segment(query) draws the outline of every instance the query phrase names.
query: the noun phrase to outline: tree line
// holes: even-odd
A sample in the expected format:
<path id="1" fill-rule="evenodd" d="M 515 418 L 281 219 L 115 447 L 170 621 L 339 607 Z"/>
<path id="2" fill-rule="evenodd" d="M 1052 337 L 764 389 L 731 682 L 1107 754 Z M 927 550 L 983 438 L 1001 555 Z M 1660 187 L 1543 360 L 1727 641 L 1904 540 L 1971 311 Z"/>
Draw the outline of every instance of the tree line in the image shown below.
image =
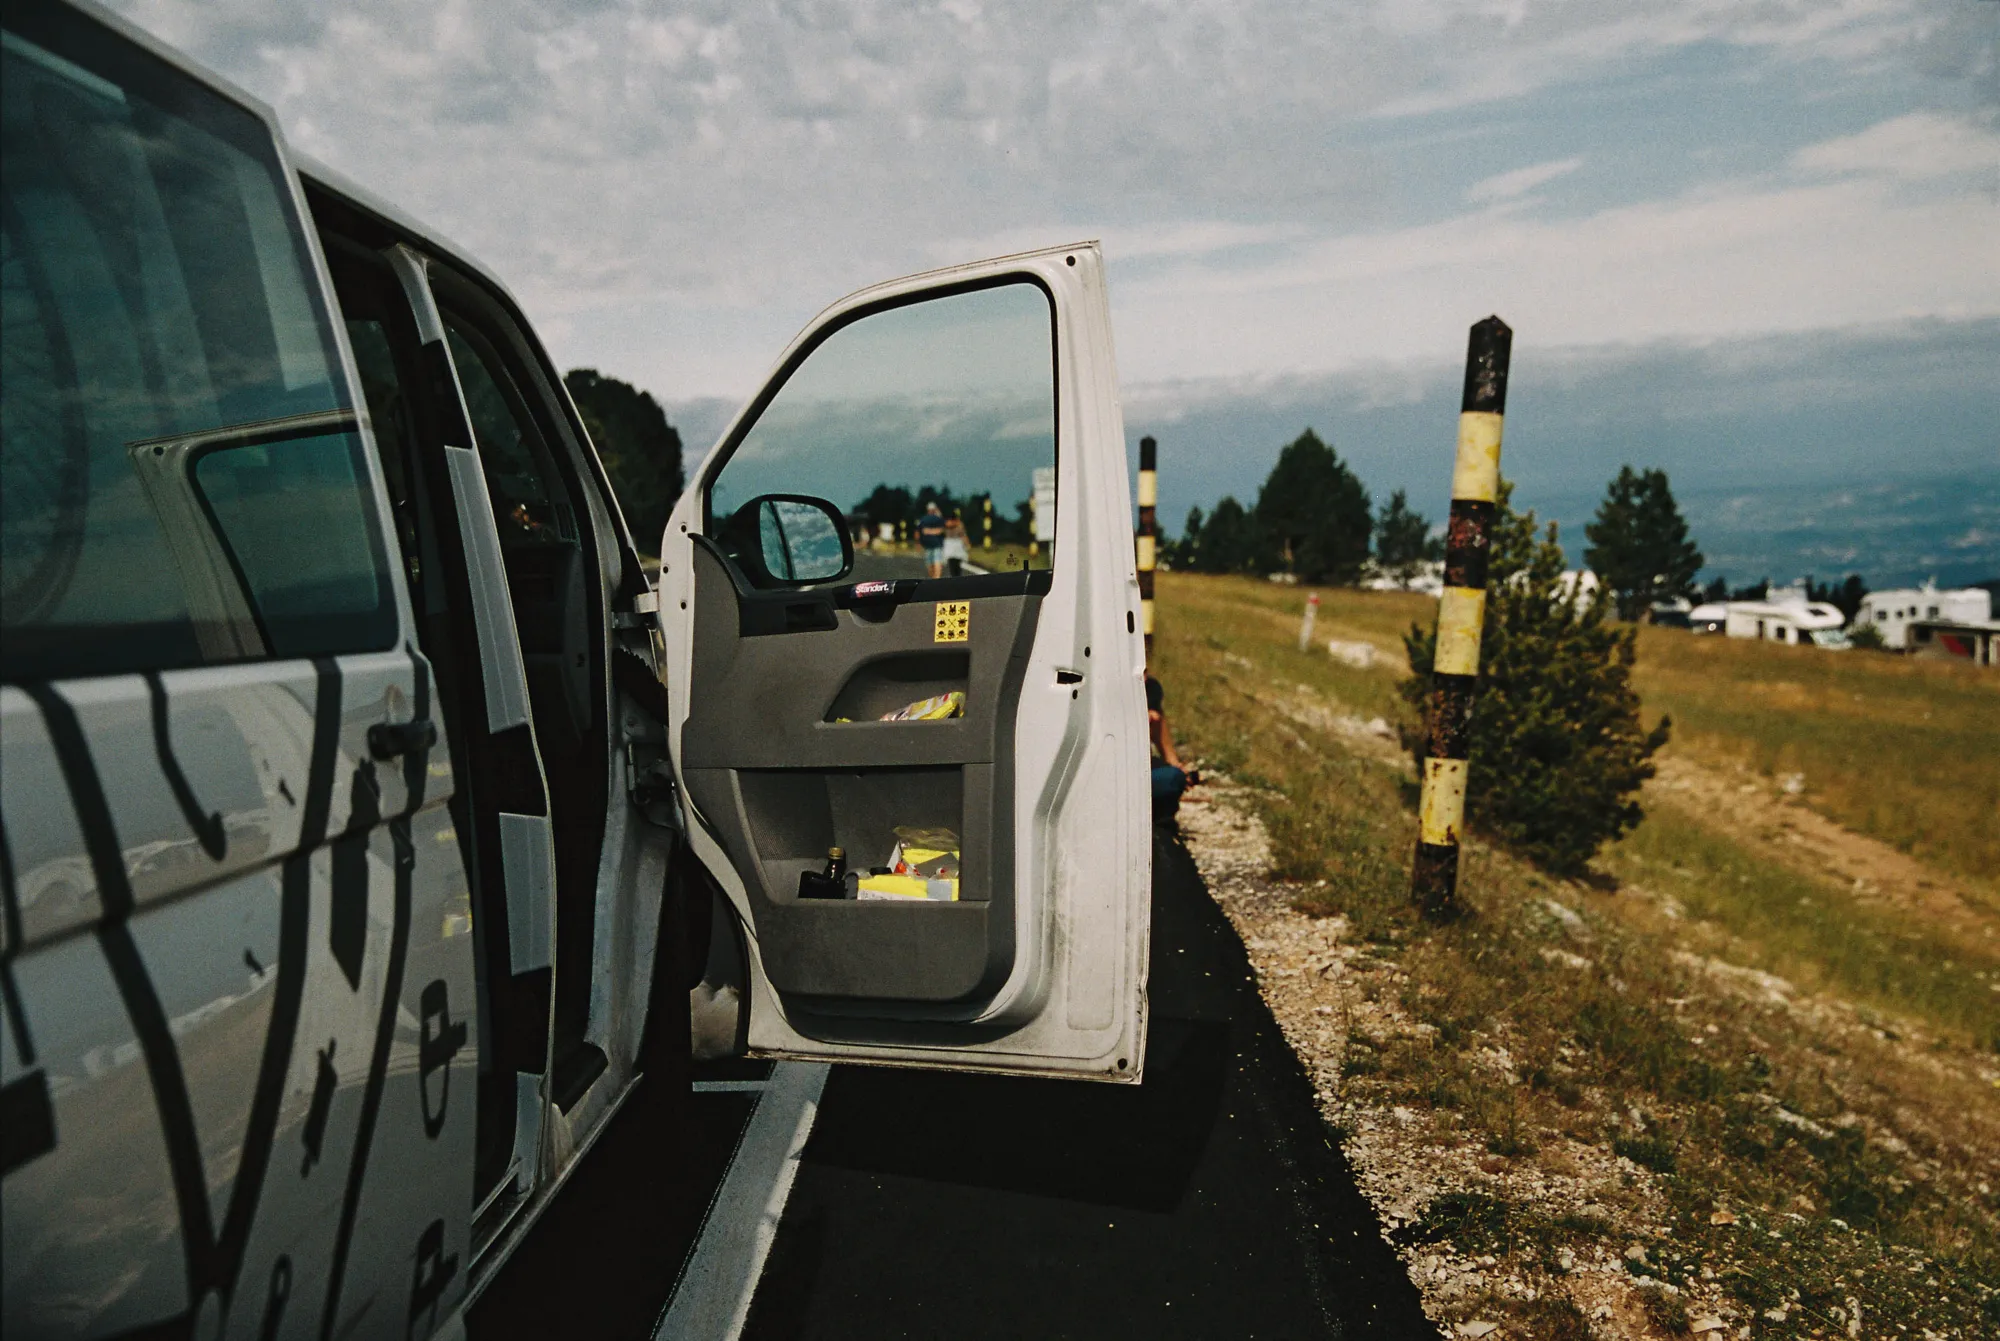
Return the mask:
<path id="1" fill-rule="evenodd" d="M 1310 583 L 1342 584 L 1359 582 L 1371 559 L 1382 572 L 1406 578 L 1443 556 L 1442 539 L 1431 535 L 1430 521 L 1410 508 L 1404 491 L 1396 491 L 1379 517 L 1372 515 L 1370 494 L 1348 464 L 1309 427 L 1283 450 L 1250 509 L 1225 495 L 1206 516 L 1198 506 L 1189 511 L 1182 536 L 1163 547 L 1163 557 L 1171 567 L 1210 573 L 1288 573 Z"/>
<path id="2" fill-rule="evenodd" d="M 1370 571 L 1405 581 L 1443 557 L 1444 541 L 1398 489 L 1377 514 L 1364 484 L 1336 451 L 1309 428 L 1283 449 L 1250 508 L 1227 494 L 1206 514 L 1199 506 L 1189 510 L 1181 537 L 1162 542 L 1161 555 L 1168 567 L 1206 573 L 1288 574 L 1303 582 L 1332 585 L 1354 584 Z M 1706 562 L 1673 495 L 1667 472 L 1624 465 L 1610 481 L 1593 519 L 1586 525 L 1583 558 L 1622 620 L 1643 620 L 1654 607 L 1680 599 L 1707 601 L 1763 599 L 1770 579 L 1735 588 L 1719 575 L 1704 586 L 1696 581 Z M 1834 605 L 1852 622 L 1869 588 L 1859 575 L 1823 584 L 1808 576 L 1808 599 Z"/>

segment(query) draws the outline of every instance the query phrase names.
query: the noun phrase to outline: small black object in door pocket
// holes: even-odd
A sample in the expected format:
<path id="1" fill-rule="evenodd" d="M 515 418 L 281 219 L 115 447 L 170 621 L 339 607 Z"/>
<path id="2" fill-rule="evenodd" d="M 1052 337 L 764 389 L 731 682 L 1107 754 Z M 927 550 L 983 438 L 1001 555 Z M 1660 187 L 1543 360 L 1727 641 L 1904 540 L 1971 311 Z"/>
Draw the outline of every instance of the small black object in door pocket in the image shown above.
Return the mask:
<path id="1" fill-rule="evenodd" d="M 838 846 L 828 848 L 828 858 L 824 871 L 818 872 L 808 870 L 800 873 L 798 898 L 803 899 L 848 899 L 848 873 L 844 849 Z"/>
<path id="2" fill-rule="evenodd" d="M 1056 673 L 1056 680 L 1059 685 L 1073 685 L 1081 683 L 1084 678 L 1083 674 L 1075 671 L 1059 669 Z"/>

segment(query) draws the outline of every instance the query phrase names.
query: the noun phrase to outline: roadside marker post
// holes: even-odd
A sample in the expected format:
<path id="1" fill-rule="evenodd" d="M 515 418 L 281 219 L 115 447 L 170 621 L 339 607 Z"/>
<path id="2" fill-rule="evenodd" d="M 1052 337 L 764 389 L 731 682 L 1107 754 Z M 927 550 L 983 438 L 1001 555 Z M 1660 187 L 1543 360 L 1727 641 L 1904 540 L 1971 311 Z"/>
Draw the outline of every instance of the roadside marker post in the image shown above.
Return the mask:
<path id="1" fill-rule="evenodd" d="M 1298 640 L 1298 650 L 1304 652 L 1308 650 L 1312 641 L 1320 599 L 1318 592 L 1312 592 L 1309 596 L 1303 615 Z"/>
<path id="2" fill-rule="evenodd" d="M 1427 918 L 1444 921 L 1460 913 L 1456 890 L 1468 771 L 1469 727 L 1477 681 L 1512 332 L 1496 315 L 1471 327 L 1457 446 L 1428 714 L 1431 727 L 1422 776 L 1419 840 L 1413 861 L 1412 896 Z"/>
<path id="3" fill-rule="evenodd" d="M 1140 440 L 1137 485 L 1138 525 L 1136 539 L 1137 575 L 1141 605 L 1141 625 L 1146 653 L 1150 656 L 1155 626 L 1154 590 L 1157 549 L 1157 442 L 1153 436 L 1145 436 Z"/>

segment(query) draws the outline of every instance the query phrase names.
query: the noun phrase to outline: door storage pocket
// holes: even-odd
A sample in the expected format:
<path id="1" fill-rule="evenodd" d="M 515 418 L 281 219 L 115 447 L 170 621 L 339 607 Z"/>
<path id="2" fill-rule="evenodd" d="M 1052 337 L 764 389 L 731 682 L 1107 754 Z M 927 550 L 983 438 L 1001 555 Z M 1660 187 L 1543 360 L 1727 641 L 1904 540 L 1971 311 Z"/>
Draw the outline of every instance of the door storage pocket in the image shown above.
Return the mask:
<path id="1" fill-rule="evenodd" d="M 883 720 L 921 720 L 915 716 L 897 719 L 894 715 L 921 702 L 956 692 L 960 696 L 954 716 L 963 716 L 970 671 L 969 651 L 907 652 L 871 660 L 856 668 L 826 711 L 826 722 L 861 723 Z"/>
<path id="2" fill-rule="evenodd" d="M 925 902 L 955 902 L 989 897 L 985 879 L 973 879 L 971 867 L 985 836 L 964 834 L 967 811 L 964 767 L 851 770 L 744 770 L 737 775 L 745 835 L 770 902 L 796 902 L 802 872 L 824 870 L 832 848 L 842 849 L 842 860 L 858 875 L 864 902 L 870 893 Z M 913 879 L 924 888 L 904 883 Z"/>

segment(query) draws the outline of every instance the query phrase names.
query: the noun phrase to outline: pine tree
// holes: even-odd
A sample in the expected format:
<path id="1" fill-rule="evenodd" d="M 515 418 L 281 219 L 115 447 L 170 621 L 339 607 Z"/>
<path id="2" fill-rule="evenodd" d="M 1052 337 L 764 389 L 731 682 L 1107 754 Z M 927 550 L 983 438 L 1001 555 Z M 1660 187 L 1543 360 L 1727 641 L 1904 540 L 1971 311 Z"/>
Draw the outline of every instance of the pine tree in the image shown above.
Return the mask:
<path id="1" fill-rule="evenodd" d="M 1843 582 L 1821 585 L 1808 576 L 1807 582 L 1808 600 L 1832 605 L 1842 613 L 1844 619 L 1851 623 L 1856 617 L 1869 590 L 1863 578 L 1857 574 L 1848 574 Z"/>
<path id="2" fill-rule="evenodd" d="M 1182 534 L 1179 539 L 1163 546 L 1167 565 L 1171 568 L 1194 570 L 1199 539 L 1203 528 L 1203 512 L 1199 506 L 1190 507 Z"/>
<path id="3" fill-rule="evenodd" d="M 1303 581 L 1318 583 L 1352 583 L 1358 579 L 1369 552 L 1371 523 L 1368 493 L 1349 467 L 1309 428 L 1284 449 L 1259 493 L 1254 515 L 1266 549 L 1261 562 L 1272 567 L 1282 566 Z"/>
<path id="4" fill-rule="evenodd" d="M 594 369 L 582 368 L 570 370 L 563 379 L 613 487 L 636 547 L 648 555 L 656 551 L 664 534 L 669 515 L 684 486 L 681 440 L 654 396 L 618 379 L 603 376 Z"/>
<path id="5" fill-rule="evenodd" d="M 1631 685 L 1637 630 L 1608 624 L 1604 600 L 1563 592 L 1564 557 L 1553 523 L 1539 540 L 1533 513 L 1518 514 L 1510 506 L 1511 486 L 1503 482 L 1494 526 L 1478 685 L 1470 727 L 1468 821 L 1550 870 L 1568 875 L 1581 872 L 1601 845 L 1637 825 L 1643 815 L 1635 793 L 1654 772 L 1651 757 L 1668 739 L 1670 723 L 1665 717 L 1649 732 L 1642 727 L 1639 698 Z M 1435 630 L 1416 625 L 1404 639 L 1414 673 L 1400 686 L 1403 697 L 1418 710 L 1418 723 L 1404 731 L 1404 744 L 1421 761 L 1429 735 L 1430 682 L 1435 653 Z"/>
<path id="6" fill-rule="evenodd" d="M 1195 551 L 1197 571 L 1216 573 L 1248 572 L 1256 565 L 1259 547 L 1255 526 L 1251 517 L 1233 496 L 1225 495 L 1203 525 Z"/>
<path id="7" fill-rule="evenodd" d="M 1584 528 L 1590 544 L 1584 556 L 1587 565 L 1613 594 L 1620 619 L 1638 619 L 1654 603 L 1690 594 L 1705 558 L 1690 538 L 1663 470 L 1636 472 L 1627 464 L 1610 483 L 1595 520 Z"/>
<path id="8" fill-rule="evenodd" d="M 1392 494 L 1388 507 L 1381 513 L 1374 526 L 1376 563 L 1384 573 L 1405 581 L 1414 576 L 1421 563 L 1442 559 L 1442 539 L 1431 537 L 1429 520 L 1408 507 L 1405 491 L 1397 490 Z"/>

